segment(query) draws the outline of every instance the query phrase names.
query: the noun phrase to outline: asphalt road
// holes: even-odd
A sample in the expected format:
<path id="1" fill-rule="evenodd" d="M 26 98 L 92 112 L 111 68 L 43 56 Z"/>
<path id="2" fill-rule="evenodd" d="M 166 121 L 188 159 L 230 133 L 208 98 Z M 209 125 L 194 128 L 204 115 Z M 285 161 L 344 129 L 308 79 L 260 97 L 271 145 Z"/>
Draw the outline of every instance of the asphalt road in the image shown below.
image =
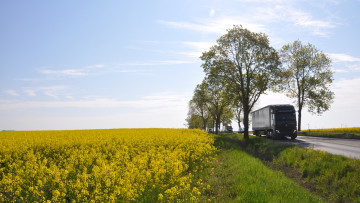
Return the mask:
<path id="1" fill-rule="evenodd" d="M 356 159 L 360 159 L 360 139 L 351 139 L 331 138 L 315 137 L 303 136 L 299 136 L 294 140 L 288 139 L 280 140 L 280 142 L 282 142 L 290 144 L 294 144 L 304 148 L 312 148 L 316 150 L 320 150 L 329 152 L 330 153 L 340 155 L 344 155 L 344 156 Z"/>

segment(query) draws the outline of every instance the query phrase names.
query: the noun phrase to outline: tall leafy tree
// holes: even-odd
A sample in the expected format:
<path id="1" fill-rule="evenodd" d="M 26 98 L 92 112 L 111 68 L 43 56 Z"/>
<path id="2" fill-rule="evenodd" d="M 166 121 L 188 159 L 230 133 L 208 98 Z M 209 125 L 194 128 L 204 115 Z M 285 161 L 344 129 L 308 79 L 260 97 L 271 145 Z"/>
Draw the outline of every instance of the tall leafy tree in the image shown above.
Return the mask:
<path id="1" fill-rule="evenodd" d="M 198 114 L 198 110 L 196 106 L 193 101 L 194 100 L 190 100 L 189 105 L 188 115 L 186 119 L 187 125 L 188 128 L 190 129 L 199 128 L 203 127 L 203 119 Z"/>
<path id="2" fill-rule="evenodd" d="M 189 128 L 199 128 L 206 129 L 209 125 L 215 128 L 215 133 L 219 132 L 221 122 L 230 122 L 233 116 L 232 112 L 230 112 L 230 104 L 231 102 L 227 96 L 225 86 L 220 82 L 218 78 L 211 78 L 205 77 L 202 83 L 196 86 L 192 100 L 190 100 L 189 105 L 189 109 L 188 116 L 186 120 Z"/>
<path id="3" fill-rule="evenodd" d="M 229 108 L 231 101 L 228 96 L 226 89 L 226 88 L 220 80 L 219 79 L 221 78 L 211 77 L 205 77 L 203 84 L 207 86 L 206 87 L 208 95 L 208 110 L 212 116 L 212 117 L 215 122 L 215 133 L 218 134 L 223 116 L 227 109 Z"/>
<path id="4" fill-rule="evenodd" d="M 223 113 L 221 117 L 221 122 L 223 125 L 223 126 L 227 125 L 225 126 L 231 125 L 233 119 L 235 115 L 234 114 L 233 108 L 230 105 L 225 107 Z"/>
<path id="5" fill-rule="evenodd" d="M 207 75 L 212 78 L 217 78 L 230 89 L 231 89 L 239 100 L 237 102 L 241 103 L 243 108 L 244 138 L 249 139 L 249 115 L 254 105 L 258 100 L 261 94 L 263 94 L 268 90 L 270 86 L 275 84 L 279 81 L 278 78 L 280 71 L 278 67 L 280 64 L 279 57 L 277 51 L 269 45 L 268 37 L 262 33 L 254 33 L 239 26 L 234 26 L 232 29 L 228 30 L 228 33 L 222 36 L 217 40 L 217 44 L 211 47 L 209 51 L 203 53 L 201 57 L 203 61 L 202 67 Z"/>
<path id="6" fill-rule="evenodd" d="M 233 105 L 234 116 L 236 121 L 238 125 L 239 131 L 241 130 L 241 124 L 243 121 L 243 112 L 242 112 L 243 110 L 241 102 L 237 102 L 241 100 L 239 99 L 235 99 Z"/>
<path id="7" fill-rule="evenodd" d="M 206 130 L 207 125 L 209 117 L 211 116 L 209 111 L 208 108 L 208 101 L 209 99 L 207 89 L 207 85 L 206 83 L 202 83 L 202 84 L 196 86 L 192 100 L 190 101 L 190 105 L 192 105 L 193 110 L 196 115 L 200 116 L 200 117 L 202 120 L 202 129 Z"/>
<path id="8" fill-rule="evenodd" d="M 288 72 L 288 80 L 282 88 L 290 98 L 295 98 L 298 109 L 298 131 L 301 131 L 301 126 L 302 110 L 304 106 L 308 107 L 309 112 L 321 114 L 329 109 L 334 97 L 334 93 L 328 89 L 333 80 L 333 73 L 331 70 L 331 62 L 330 58 L 320 51 L 313 45 L 309 43 L 307 45 L 303 45 L 301 41 L 297 40 L 282 47 L 281 52 L 281 60 Z"/>

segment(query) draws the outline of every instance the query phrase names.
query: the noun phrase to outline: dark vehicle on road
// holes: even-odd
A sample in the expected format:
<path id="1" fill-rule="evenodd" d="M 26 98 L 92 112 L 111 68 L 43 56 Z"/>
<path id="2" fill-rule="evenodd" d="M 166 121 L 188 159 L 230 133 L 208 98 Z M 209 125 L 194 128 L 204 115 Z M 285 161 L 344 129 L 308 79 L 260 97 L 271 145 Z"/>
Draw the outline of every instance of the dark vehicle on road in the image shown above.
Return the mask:
<path id="1" fill-rule="evenodd" d="M 296 122 L 296 117 L 295 110 L 294 106 L 287 104 L 281 105 L 270 105 L 257 110 L 252 112 L 252 124 L 253 134 L 257 136 L 266 135 L 266 137 L 275 139 L 279 139 L 288 136 L 292 138 L 290 139 L 294 139 L 297 137 Z"/>
<path id="2" fill-rule="evenodd" d="M 232 126 L 225 126 L 225 132 L 228 133 L 233 133 L 233 129 Z"/>

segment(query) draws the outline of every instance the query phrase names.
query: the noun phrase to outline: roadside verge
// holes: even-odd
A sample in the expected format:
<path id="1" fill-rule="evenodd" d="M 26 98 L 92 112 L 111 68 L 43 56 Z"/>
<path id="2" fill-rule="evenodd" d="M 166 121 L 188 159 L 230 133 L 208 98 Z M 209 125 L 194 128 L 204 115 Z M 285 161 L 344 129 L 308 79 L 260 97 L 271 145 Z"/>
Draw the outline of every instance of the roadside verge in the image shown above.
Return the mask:
<path id="1" fill-rule="evenodd" d="M 360 160 L 356 160 L 337 155 L 335 155 L 320 151 L 311 149 L 305 149 L 295 146 L 276 142 L 267 139 L 251 136 L 249 140 L 244 140 L 242 135 L 229 134 L 218 136 L 216 143 L 221 150 L 230 150 L 229 154 L 236 153 L 231 151 L 238 151 L 257 158 L 261 160 L 264 165 L 276 171 L 280 171 L 288 177 L 295 181 L 300 185 L 314 192 L 330 202 L 360 202 Z M 265 175 L 264 178 L 271 179 L 270 175 Z M 243 164 L 246 165 L 251 162 L 248 161 Z M 262 182 L 259 187 L 265 186 Z M 265 174 L 263 171 L 259 174 Z"/>

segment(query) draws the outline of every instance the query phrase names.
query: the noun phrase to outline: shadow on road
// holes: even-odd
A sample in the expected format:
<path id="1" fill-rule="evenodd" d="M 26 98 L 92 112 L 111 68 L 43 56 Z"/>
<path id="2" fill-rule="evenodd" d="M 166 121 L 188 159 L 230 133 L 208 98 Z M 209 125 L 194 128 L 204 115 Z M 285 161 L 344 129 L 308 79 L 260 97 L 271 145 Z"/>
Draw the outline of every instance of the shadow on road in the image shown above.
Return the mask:
<path id="1" fill-rule="evenodd" d="M 301 140 L 295 139 L 296 140 L 292 140 L 289 138 L 285 138 L 287 137 L 284 138 L 280 140 L 274 140 L 276 141 L 287 144 L 295 145 L 300 147 L 303 148 L 309 148 L 311 145 L 311 143 Z"/>

